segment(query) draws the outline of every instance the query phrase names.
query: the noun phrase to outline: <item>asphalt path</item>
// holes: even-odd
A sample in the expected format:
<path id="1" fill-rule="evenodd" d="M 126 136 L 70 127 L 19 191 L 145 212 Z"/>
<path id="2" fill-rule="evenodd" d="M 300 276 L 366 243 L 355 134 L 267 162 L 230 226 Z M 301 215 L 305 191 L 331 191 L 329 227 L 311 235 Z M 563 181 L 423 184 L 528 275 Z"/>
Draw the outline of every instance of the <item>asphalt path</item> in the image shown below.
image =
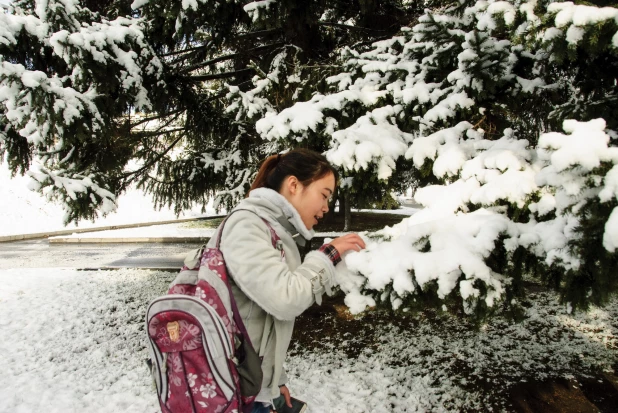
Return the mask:
<path id="1" fill-rule="evenodd" d="M 73 268 L 84 269 L 129 267 L 134 268 L 162 269 L 179 270 L 185 257 L 190 250 L 200 247 L 200 243 L 146 243 L 124 244 L 50 244 L 47 239 L 0 243 L 0 269 L 17 268 Z"/>

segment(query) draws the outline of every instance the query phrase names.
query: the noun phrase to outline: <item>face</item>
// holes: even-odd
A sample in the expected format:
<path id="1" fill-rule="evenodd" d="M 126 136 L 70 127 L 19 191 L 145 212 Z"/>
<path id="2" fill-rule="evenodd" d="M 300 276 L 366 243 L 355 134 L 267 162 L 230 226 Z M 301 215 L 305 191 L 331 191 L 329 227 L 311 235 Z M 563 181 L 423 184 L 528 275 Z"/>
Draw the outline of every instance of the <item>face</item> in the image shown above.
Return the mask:
<path id="1" fill-rule="evenodd" d="M 307 229 L 311 230 L 328 211 L 328 203 L 335 189 L 335 176 L 330 172 L 329 174 L 313 182 L 307 186 L 302 185 L 294 176 L 287 177 L 282 193 L 295 208 L 298 212 Z"/>

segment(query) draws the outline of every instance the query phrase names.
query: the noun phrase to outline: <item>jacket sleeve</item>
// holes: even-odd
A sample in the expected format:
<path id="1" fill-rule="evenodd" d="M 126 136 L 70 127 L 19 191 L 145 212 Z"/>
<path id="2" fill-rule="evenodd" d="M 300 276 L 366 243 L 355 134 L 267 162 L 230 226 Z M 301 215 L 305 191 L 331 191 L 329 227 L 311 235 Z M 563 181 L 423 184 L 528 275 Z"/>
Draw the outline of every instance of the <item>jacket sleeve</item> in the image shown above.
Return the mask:
<path id="1" fill-rule="evenodd" d="M 221 248 L 230 275 L 238 287 L 252 300 L 268 313 L 280 320 L 290 320 L 299 315 L 313 303 L 315 296 L 320 297 L 331 284 L 334 277 L 334 266 L 325 254 L 317 251 L 309 253 L 302 264 L 292 272 L 286 262 L 282 261 L 280 251 L 273 247 L 270 232 L 266 224 L 255 213 L 239 211 L 228 218 L 223 230 Z"/>

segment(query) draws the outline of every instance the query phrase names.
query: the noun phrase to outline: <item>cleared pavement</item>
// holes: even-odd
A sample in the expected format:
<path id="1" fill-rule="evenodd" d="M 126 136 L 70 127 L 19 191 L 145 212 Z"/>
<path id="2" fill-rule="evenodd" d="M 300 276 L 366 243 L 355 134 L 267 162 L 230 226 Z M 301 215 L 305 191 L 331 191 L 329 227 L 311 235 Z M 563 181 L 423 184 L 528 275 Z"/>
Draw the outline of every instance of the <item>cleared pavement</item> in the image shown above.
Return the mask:
<path id="1" fill-rule="evenodd" d="M 187 253 L 192 249 L 198 248 L 202 243 L 156 243 L 141 244 L 137 243 L 125 244 L 64 244 L 58 245 L 50 244 L 45 240 L 33 240 L 0 244 L 0 269 L 13 268 L 58 268 L 101 269 L 126 267 L 156 269 L 179 270 Z"/>

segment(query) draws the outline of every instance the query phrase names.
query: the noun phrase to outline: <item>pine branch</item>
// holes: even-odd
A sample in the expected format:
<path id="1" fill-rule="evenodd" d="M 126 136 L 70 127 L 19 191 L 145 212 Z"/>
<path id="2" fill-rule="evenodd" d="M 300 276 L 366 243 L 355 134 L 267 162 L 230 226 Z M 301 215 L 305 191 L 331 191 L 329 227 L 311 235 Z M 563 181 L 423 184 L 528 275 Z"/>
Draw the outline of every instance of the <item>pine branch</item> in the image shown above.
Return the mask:
<path id="1" fill-rule="evenodd" d="M 151 136 L 157 136 L 163 134 L 167 131 L 161 132 L 164 128 L 166 128 L 177 120 L 180 116 L 183 111 L 180 110 L 175 112 L 178 113 L 170 119 L 169 119 L 163 124 L 160 127 L 153 131 L 153 133 L 158 133 Z M 143 135 L 139 135 L 139 133 L 135 133 L 140 136 L 148 137 L 150 136 Z"/>
<path id="2" fill-rule="evenodd" d="M 350 44 L 350 48 L 355 49 L 356 49 L 362 46 L 366 46 L 382 40 L 386 40 L 391 38 L 393 37 L 389 34 L 387 35 L 378 37 L 363 41 Z M 346 44 L 342 45 L 343 46 Z"/>
<path id="3" fill-rule="evenodd" d="M 159 184 L 166 185 L 170 185 L 175 183 L 175 181 L 163 181 L 152 176 L 153 175 L 148 174 L 147 176 L 148 180 L 150 180 Z"/>
<path id="4" fill-rule="evenodd" d="M 52 150 L 40 151 L 36 151 L 36 155 L 41 157 L 48 156 L 56 155 L 65 151 L 65 148 L 61 148 L 61 149 Z"/>
<path id="5" fill-rule="evenodd" d="M 152 161 L 147 163 L 143 166 L 137 170 L 132 172 L 126 173 L 123 175 L 124 179 L 129 179 L 129 182 L 126 182 L 127 184 L 136 179 L 145 171 L 149 169 L 153 166 L 167 154 L 171 150 L 175 147 L 185 135 L 181 134 L 177 139 L 173 141 L 171 145 L 167 147 L 164 151 L 155 157 Z"/>
<path id="6" fill-rule="evenodd" d="M 176 64 L 193 56 L 197 52 L 212 47 L 208 44 L 180 50 L 159 55 L 157 56 L 161 58 L 173 56 L 181 54 L 186 53 L 186 56 L 182 56 L 175 60 L 170 63 L 172 65 Z M 270 34 L 281 32 L 280 28 L 275 29 L 265 30 L 260 31 L 241 34 L 235 37 L 230 39 L 230 43 L 235 43 L 235 41 L 240 40 L 252 39 Z M 219 59 L 216 58 L 212 60 Z"/>
<path id="7" fill-rule="evenodd" d="M 318 25 L 336 27 L 342 28 L 353 31 L 373 32 L 380 33 L 385 33 L 388 31 L 386 30 L 381 30 L 373 29 L 365 27 L 348 25 L 334 22 L 324 22 L 320 21 Z"/>
<path id="8" fill-rule="evenodd" d="M 269 49 L 274 48 L 281 46 L 285 44 L 284 42 L 277 42 L 277 43 L 256 47 L 242 52 L 230 54 L 218 57 L 207 61 L 195 64 L 181 70 L 180 73 L 184 73 L 188 72 L 223 61 L 233 59 L 250 53 Z"/>
<path id="9" fill-rule="evenodd" d="M 178 73 L 185 73 L 211 65 L 217 63 L 224 61 L 233 59 L 243 55 L 240 53 L 227 54 L 229 55 L 220 56 L 210 60 L 192 65 L 181 69 Z"/>
<path id="10" fill-rule="evenodd" d="M 283 30 L 280 28 L 276 28 L 274 29 L 262 30 L 260 31 L 244 33 L 239 35 L 232 39 L 233 40 L 238 40 L 253 39 L 251 38 L 266 36 L 266 35 L 279 33 Z"/>
<path id="11" fill-rule="evenodd" d="M 201 45 L 199 46 L 193 47 L 175 51 L 159 55 L 158 56 L 159 58 L 168 57 L 184 53 L 187 53 L 196 51 L 201 50 L 208 47 L 208 45 Z"/>
<path id="12" fill-rule="evenodd" d="M 243 69 L 235 71 L 229 72 L 225 72 L 214 74 L 205 75 L 197 76 L 192 76 L 182 77 L 192 82 L 198 82 L 211 80 L 224 79 L 234 77 L 241 73 L 245 73 L 249 71 L 253 71 L 255 69 L 249 68 Z"/>
<path id="13" fill-rule="evenodd" d="M 172 116 L 176 115 L 184 111 L 186 109 L 178 109 L 178 110 L 171 112 L 148 118 L 143 119 L 135 124 L 131 124 L 129 125 L 130 129 L 132 129 L 144 123 L 146 123 L 150 121 L 161 119 L 165 117 Z"/>
<path id="14" fill-rule="evenodd" d="M 179 128 L 168 130 L 160 131 L 161 127 L 159 130 L 147 133 L 136 132 L 132 132 L 140 138 L 145 138 L 158 136 L 177 132 L 185 130 L 186 128 L 182 127 L 184 128 Z"/>

